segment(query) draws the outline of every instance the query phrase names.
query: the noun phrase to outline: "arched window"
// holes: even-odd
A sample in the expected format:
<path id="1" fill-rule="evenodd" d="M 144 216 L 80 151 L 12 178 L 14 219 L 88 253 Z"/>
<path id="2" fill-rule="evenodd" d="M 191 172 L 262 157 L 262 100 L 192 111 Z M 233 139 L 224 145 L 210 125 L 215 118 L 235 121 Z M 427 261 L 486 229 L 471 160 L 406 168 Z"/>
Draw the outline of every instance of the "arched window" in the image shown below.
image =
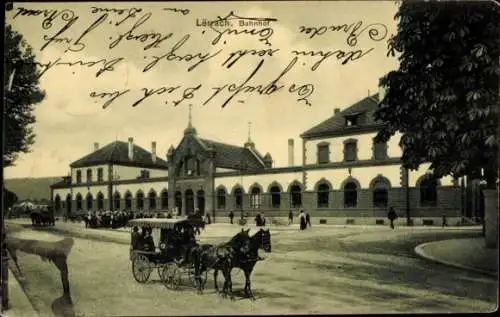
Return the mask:
<path id="1" fill-rule="evenodd" d="M 149 210 L 156 210 L 156 200 L 157 196 L 155 191 L 150 191 L 148 196 L 149 204 Z"/>
<path id="2" fill-rule="evenodd" d="M 298 185 L 296 184 L 291 187 L 290 191 L 291 203 L 291 207 L 294 208 L 298 208 L 302 206 L 302 198 L 301 187 Z"/>
<path id="3" fill-rule="evenodd" d="M 223 188 L 219 188 L 217 191 L 217 208 L 220 209 L 225 209 L 226 203 L 226 190 Z"/>
<path id="4" fill-rule="evenodd" d="M 177 212 L 180 214 L 182 211 L 182 193 L 180 191 L 176 191 L 174 199 L 175 199 L 175 207 L 177 208 Z"/>
<path id="5" fill-rule="evenodd" d="M 92 210 L 92 207 L 93 197 L 91 193 L 88 193 L 87 197 L 86 195 L 86 204 L 87 210 Z"/>
<path id="6" fill-rule="evenodd" d="M 386 208 L 388 205 L 388 184 L 382 179 L 380 179 L 375 181 L 373 185 L 373 206 L 375 207 L 382 208 Z"/>
<path id="7" fill-rule="evenodd" d="M 66 201 L 66 210 L 67 214 L 70 214 L 71 213 L 72 205 L 72 198 L 71 194 L 67 194 Z"/>
<path id="8" fill-rule="evenodd" d="M 236 188 L 234 191 L 235 204 L 235 208 L 240 209 L 242 208 L 243 204 L 243 192 L 241 188 Z"/>
<path id="9" fill-rule="evenodd" d="M 437 181 L 434 177 L 430 176 L 429 176 L 425 178 L 420 182 L 420 202 L 422 206 L 435 206 L 437 203 Z"/>
<path id="10" fill-rule="evenodd" d="M 251 198 L 250 205 L 251 203 L 251 208 L 256 209 L 257 209 L 260 207 L 261 203 L 261 193 L 260 188 L 256 187 L 253 187 L 251 191 Z"/>
<path id="11" fill-rule="evenodd" d="M 104 197 L 102 193 L 100 191 L 97 195 L 97 210 L 103 210 L 104 208 Z"/>
<path id="12" fill-rule="evenodd" d="M 164 210 L 168 210 L 168 191 L 164 190 L 161 194 L 161 209 Z"/>
<path id="13" fill-rule="evenodd" d="M 58 194 L 55 196 L 54 203 L 54 208 L 55 212 L 60 212 L 61 208 L 61 199 L 59 195 Z"/>
<path id="14" fill-rule="evenodd" d="M 351 181 L 344 185 L 344 206 L 345 208 L 356 207 L 357 205 L 357 187 L 355 183 Z"/>
<path id="15" fill-rule="evenodd" d="M 143 192 L 139 190 L 136 195 L 136 207 L 138 211 L 143 211 L 144 207 L 144 194 Z"/>
<path id="16" fill-rule="evenodd" d="M 77 170 L 76 173 L 76 182 L 77 184 L 81 184 L 82 180 L 82 172 L 81 170 Z"/>
<path id="17" fill-rule="evenodd" d="M 113 200 L 114 198 L 114 210 L 116 211 L 120 210 L 120 198 L 121 200 L 120 194 L 119 192 L 115 192 L 114 196 Z"/>
<path id="18" fill-rule="evenodd" d="M 330 188 L 328 184 L 323 183 L 318 186 L 317 199 L 317 204 L 318 208 L 327 207 L 328 207 L 329 203 L 329 196 Z"/>
<path id="19" fill-rule="evenodd" d="M 125 195 L 125 209 L 129 211 L 132 209 L 132 195 L 131 193 L 127 191 Z"/>
<path id="20" fill-rule="evenodd" d="M 79 211 L 83 209 L 82 204 L 82 196 L 79 192 L 76 196 L 76 207 L 77 211 Z"/>
<path id="21" fill-rule="evenodd" d="M 87 169 L 87 183 L 93 182 L 92 181 L 92 169 Z"/>
<path id="22" fill-rule="evenodd" d="M 281 191 L 279 187 L 278 186 L 274 186 L 270 188 L 271 198 L 271 206 L 274 208 L 280 208 L 281 194 Z"/>

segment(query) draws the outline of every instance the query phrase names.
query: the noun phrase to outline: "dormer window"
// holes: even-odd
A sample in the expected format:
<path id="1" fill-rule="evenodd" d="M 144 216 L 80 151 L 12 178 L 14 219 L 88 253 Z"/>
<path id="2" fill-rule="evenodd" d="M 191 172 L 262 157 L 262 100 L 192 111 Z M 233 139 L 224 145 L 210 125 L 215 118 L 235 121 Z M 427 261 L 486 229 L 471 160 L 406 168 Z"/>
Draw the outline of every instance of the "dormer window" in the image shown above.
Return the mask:
<path id="1" fill-rule="evenodd" d="M 354 116 L 348 116 L 344 117 L 346 118 L 346 126 L 350 127 L 351 126 L 356 126 L 358 123 L 358 117 L 360 116 L 356 115 Z"/>

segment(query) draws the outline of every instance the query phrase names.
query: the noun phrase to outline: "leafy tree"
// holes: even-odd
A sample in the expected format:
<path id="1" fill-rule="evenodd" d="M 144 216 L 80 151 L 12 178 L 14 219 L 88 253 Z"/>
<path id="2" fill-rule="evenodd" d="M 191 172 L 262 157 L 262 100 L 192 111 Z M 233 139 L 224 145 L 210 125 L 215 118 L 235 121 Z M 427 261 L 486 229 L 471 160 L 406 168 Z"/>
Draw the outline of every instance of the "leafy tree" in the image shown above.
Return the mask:
<path id="1" fill-rule="evenodd" d="M 485 170 L 484 176 L 490 188 L 495 186 L 497 159 L 498 123 L 499 89 L 500 9 L 492 2 L 402 2 L 394 19 L 399 19 L 398 32 L 389 42 L 389 54 L 399 54 L 400 68 L 391 72 L 381 79 L 381 85 L 386 86 L 386 93 L 375 114 L 376 118 L 388 123 L 377 135 L 378 141 L 386 141 L 397 131 L 402 133 L 400 144 L 403 150 L 402 160 L 406 168 L 417 169 L 423 162 L 430 162 L 436 176 L 451 175 L 455 177 L 468 176 L 474 178 L 481 178 L 481 167 Z"/>
<path id="2" fill-rule="evenodd" d="M 14 204 L 18 202 L 18 196 L 13 192 L 5 188 L 3 188 L 4 196 L 4 212 L 8 210 L 8 208 L 12 207 Z"/>
<path id="3" fill-rule="evenodd" d="M 30 46 L 26 43 L 21 34 L 15 32 L 9 24 L 5 31 L 4 56 L 4 90 L 5 102 L 3 112 L 6 136 L 4 139 L 4 149 L 3 158 L 5 167 L 12 165 L 18 157 L 19 153 L 28 153 L 35 140 L 35 135 L 32 124 L 35 123 L 34 106 L 42 101 L 45 97 L 45 93 L 39 89 L 38 72 L 35 61 L 35 57 Z"/>

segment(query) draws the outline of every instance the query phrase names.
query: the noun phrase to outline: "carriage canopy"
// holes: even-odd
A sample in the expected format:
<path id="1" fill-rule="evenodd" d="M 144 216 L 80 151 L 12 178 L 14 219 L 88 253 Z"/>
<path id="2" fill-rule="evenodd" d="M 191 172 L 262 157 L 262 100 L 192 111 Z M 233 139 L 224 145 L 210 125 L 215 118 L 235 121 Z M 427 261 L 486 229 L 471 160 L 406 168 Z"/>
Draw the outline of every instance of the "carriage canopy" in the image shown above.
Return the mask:
<path id="1" fill-rule="evenodd" d="M 128 222 L 128 226 L 133 227 L 135 226 L 140 227 L 147 227 L 155 229 L 155 228 L 164 229 L 171 229 L 191 226 L 195 228 L 199 227 L 203 227 L 204 223 L 202 219 L 179 219 L 157 218 L 140 218 L 136 219 L 133 219 Z"/>

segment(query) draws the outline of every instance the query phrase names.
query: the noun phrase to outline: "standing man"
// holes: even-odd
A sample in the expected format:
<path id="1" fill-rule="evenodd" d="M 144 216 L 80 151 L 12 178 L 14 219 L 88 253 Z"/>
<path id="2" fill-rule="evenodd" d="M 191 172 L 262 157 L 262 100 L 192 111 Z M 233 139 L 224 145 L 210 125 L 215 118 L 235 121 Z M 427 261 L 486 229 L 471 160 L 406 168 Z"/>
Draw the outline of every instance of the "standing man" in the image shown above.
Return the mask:
<path id="1" fill-rule="evenodd" d="M 447 226 L 447 221 L 446 214 L 444 211 L 442 214 L 442 227 L 445 228 L 443 227 Z"/>
<path id="2" fill-rule="evenodd" d="M 291 224 L 293 224 L 293 213 L 291 209 L 289 212 L 288 218 L 289 222 L 288 221 L 289 226 Z"/>
<path id="3" fill-rule="evenodd" d="M 299 216 L 300 222 L 300 230 L 305 230 L 307 226 L 305 215 L 303 209 L 301 209 L 300 212 Z"/>
<path id="4" fill-rule="evenodd" d="M 394 220 L 398 217 L 393 207 L 391 206 L 388 213 L 388 218 L 390 221 L 390 225 L 391 229 L 394 229 Z"/>
<path id="5" fill-rule="evenodd" d="M 311 227 L 310 217 L 309 213 L 306 213 L 306 217 L 305 215 L 306 221 L 306 225 L 310 227 Z"/>
<path id="6" fill-rule="evenodd" d="M 233 224 L 234 214 L 232 210 L 231 210 L 229 214 L 230 222 L 232 224 Z"/>

